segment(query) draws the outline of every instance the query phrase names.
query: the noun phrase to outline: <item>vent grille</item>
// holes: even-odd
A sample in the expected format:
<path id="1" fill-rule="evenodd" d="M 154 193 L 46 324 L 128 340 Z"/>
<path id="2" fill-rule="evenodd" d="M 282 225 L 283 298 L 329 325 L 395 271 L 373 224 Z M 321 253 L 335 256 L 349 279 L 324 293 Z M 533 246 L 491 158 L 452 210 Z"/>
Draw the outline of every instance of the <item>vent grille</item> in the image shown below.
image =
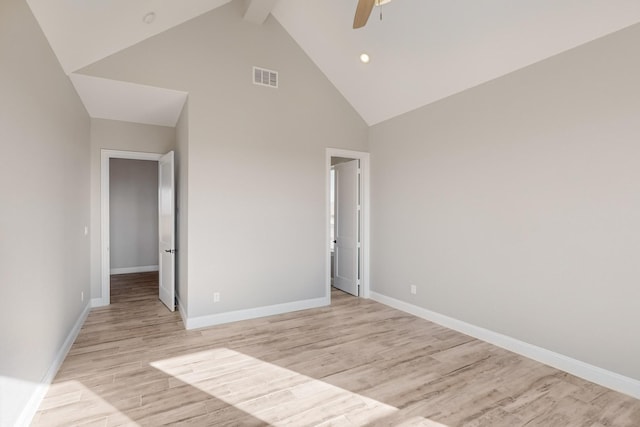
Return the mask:
<path id="1" fill-rule="evenodd" d="M 278 88 L 278 72 L 254 66 L 253 69 L 253 83 L 257 85 L 266 86 L 274 88 Z"/>

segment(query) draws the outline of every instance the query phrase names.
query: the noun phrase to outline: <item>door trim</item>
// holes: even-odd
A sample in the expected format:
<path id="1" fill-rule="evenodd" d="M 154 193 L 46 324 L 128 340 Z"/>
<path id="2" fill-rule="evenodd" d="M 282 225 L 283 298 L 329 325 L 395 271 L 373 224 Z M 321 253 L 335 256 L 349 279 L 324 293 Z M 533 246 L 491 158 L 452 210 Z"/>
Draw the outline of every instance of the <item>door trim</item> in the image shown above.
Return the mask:
<path id="1" fill-rule="evenodd" d="M 137 160 L 144 160 L 159 161 L 163 154 L 140 152 L 101 149 L 101 214 L 100 218 L 101 226 L 101 298 L 97 298 L 99 302 L 93 306 L 106 306 L 110 304 L 110 256 L 109 252 L 110 240 L 110 202 L 109 198 L 110 184 L 110 174 L 109 169 L 110 159 L 115 158 Z"/>
<path id="2" fill-rule="evenodd" d="M 342 157 L 360 160 L 360 177 L 361 212 L 360 229 L 361 243 L 360 260 L 361 273 L 360 290 L 359 295 L 363 298 L 370 298 L 370 285 L 369 281 L 370 273 L 370 171 L 370 154 L 365 152 L 356 151 L 332 148 L 326 148 L 325 175 L 326 192 L 325 203 L 325 220 L 326 234 L 324 247 L 325 257 L 326 296 L 330 301 L 331 295 L 330 262 L 331 262 L 329 249 L 330 245 L 330 183 L 331 157 Z"/>

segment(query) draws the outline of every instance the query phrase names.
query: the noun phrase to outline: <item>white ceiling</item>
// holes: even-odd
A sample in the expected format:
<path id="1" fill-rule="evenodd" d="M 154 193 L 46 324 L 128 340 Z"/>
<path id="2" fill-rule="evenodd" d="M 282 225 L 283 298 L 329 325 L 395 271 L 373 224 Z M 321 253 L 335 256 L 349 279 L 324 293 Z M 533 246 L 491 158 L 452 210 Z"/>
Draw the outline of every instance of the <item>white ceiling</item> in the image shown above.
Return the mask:
<path id="1" fill-rule="evenodd" d="M 367 26 L 359 30 L 351 30 L 356 1 L 334 0 L 310 1 L 280 0 L 272 13 L 370 125 L 377 123 L 506 74 L 640 21 L 640 0 L 396 0 L 383 7 L 383 21 L 374 10 Z M 359 62 L 360 52 L 368 52 L 372 61 L 366 65 Z"/>
<path id="2" fill-rule="evenodd" d="M 70 78 L 87 110 L 91 117 L 173 127 L 176 125 L 188 94 L 185 92 L 101 78 L 73 73 Z"/>
<path id="3" fill-rule="evenodd" d="M 133 45 L 143 40 L 225 4 L 231 0 L 26 0 L 39 23 L 64 70 L 68 74 Z M 155 21 L 151 24 L 144 24 L 143 19 L 148 12 L 156 12 Z"/>
<path id="4" fill-rule="evenodd" d="M 383 7 L 384 19 L 380 21 L 376 7 L 367 27 L 357 30 L 351 29 L 356 0 L 253 0 L 275 4 L 272 14 L 327 76 L 368 124 L 372 125 L 516 70 L 631 25 L 640 22 L 640 0 L 396 0 Z M 65 71 L 70 73 L 158 33 L 225 4 L 231 0 L 90 0 L 27 0 Z M 97 107 L 103 94 L 105 103 L 114 101 L 107 99 L 104 79 L 74 79 L 78 91 L 90 90 L 93 95 L 80 97 L 94 100 L 90 110 L 117 111 L 112 107 Z M 141 19 L 150 11 L 156 12 L 156 21 L 146 25 Z M 358 57 L 364 51 L 372 57 L 369 65 L 360 63 Z M 127 91 L 120 91 L 128 103 Z M 264 14 L 264 7 L 253 7 Z"/>

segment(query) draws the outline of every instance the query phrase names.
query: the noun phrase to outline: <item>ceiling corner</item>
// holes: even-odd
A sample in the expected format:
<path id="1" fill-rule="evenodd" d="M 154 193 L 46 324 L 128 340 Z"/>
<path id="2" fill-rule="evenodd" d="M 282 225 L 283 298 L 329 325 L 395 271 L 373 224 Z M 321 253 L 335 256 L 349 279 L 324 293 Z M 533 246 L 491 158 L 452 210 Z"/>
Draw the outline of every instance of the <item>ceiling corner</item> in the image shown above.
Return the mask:
<path id="1" fill-rule="evenodd" d="M 245 0 L 245 7 L 244 20 L 257 24 L 263 24 L 275 6 L 278 0 Z"/>

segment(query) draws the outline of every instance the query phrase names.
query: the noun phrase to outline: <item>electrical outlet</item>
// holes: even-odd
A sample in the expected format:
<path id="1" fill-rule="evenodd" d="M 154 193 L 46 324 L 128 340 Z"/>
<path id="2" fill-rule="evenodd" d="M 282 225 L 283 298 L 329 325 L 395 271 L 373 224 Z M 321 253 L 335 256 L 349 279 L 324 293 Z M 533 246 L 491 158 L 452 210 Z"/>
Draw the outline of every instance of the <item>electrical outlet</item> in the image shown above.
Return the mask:
<path id="1" fill-rule="evenodd" d="M 213 296 L 214 298 L 214 303 L 216 303 L 220 301 L 220 294 L 219 292 L 215 292 Z"/>
<path id="2" fill-rule="evenodd" d="M 416 295 L 417 293 L 417 289 L 416 285 L 410 285 L 410 290 L 411 294 Z"/>

